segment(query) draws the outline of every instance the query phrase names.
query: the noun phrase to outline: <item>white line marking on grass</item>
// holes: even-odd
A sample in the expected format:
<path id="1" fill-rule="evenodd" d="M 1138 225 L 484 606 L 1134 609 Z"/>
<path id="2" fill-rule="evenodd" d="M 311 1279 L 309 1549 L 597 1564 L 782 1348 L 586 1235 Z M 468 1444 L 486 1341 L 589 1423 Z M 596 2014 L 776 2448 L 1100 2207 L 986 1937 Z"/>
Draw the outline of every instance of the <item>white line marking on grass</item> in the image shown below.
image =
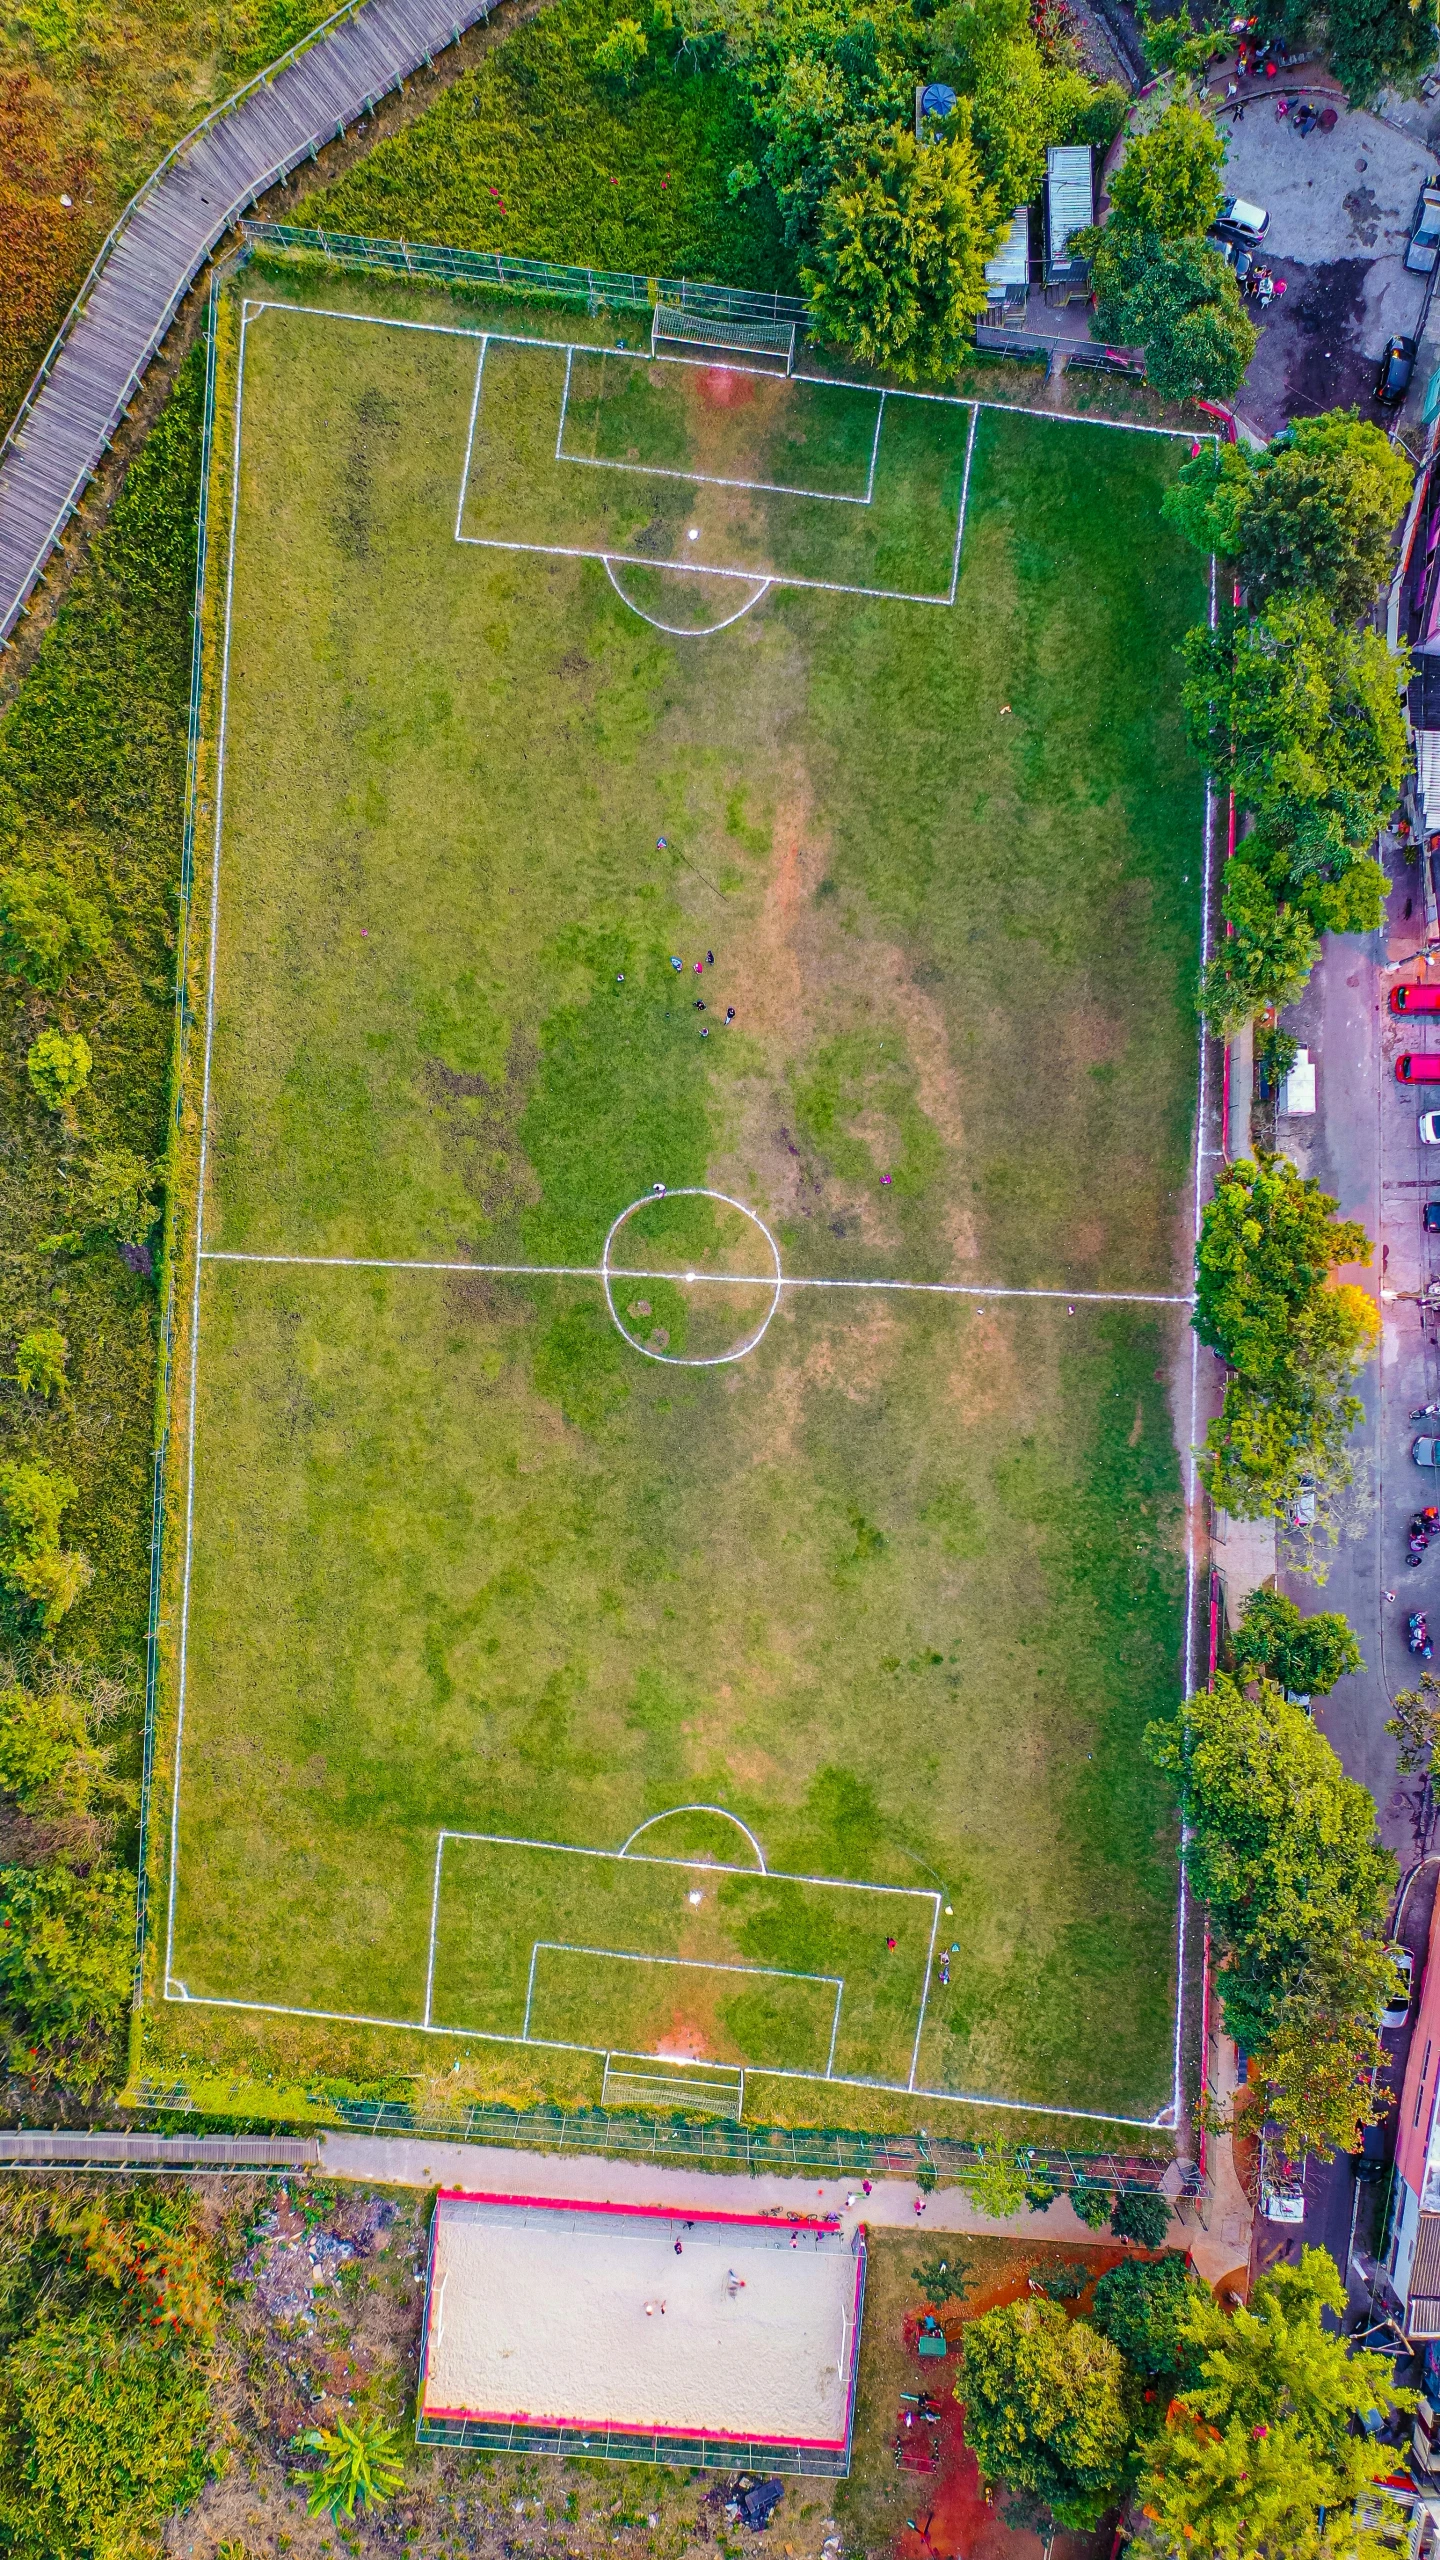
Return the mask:
<path id="1" fill-rule="evenodd" d="M 768 1870 L 763 1850 L 756 1836 L 740 1818 L 725 1808 L 707 1804 L 678 1805 L 647 1818 L 632 1831 L 616 1855 L 623 1857 L 629 1853 L 633 1843 L 654 1825 L 689 1812 L 705 1813 L 726 1820 L 739 1829 L 755 1851 L 759 1873 L 766 1874 Z"/>
<path id="2" fill-rule="evenodd" d="M 971 1284 L 876 1277 L 844 1278 L 783 1274 L 778 1285 L 783 1290 L 877 1291 L 987 1299 L 1027 1299 L 1103 1305 L 1130 1304 L 1191 1307 L 1194 1294 L 1141 1291 L 1103 1291 L 1010 1284 Z M 604 1280 L 603 1266 L 501 1264 L 404 1258 L 307 1255 L 207 1249 L 201 1258 L 207 1262 L 308 1268 L 375 1269 L 483 1276 L 564 1277 Z M 773 1274 L 685 1272 L 669 1269 L 610 1265 L 610 1279 L 672 1281 L 719 1286 L 776 1287 Z"/>
<path id="3" fill-rule="evenodd" d="M 792 1882 L 823 1889 L 930 1901 L 938 1907 L 942 1897 L 932 1889 L 764 1869 L 760 1870 L 720 1860 L 664 1857 L 647 1851 L 632 1857 L 627 1848 L 612 1850 L 511 1835 L 477 1834 L 448 1828 L 440 1835 L 446 1840 L 537 1850 L 550 1854 L 615 1862 L 628 1856 L 631 1864 L 651 1864 L 664 1868 L 712 1874 L 718 1873 L 752 1877 L 761 1871 L 773 1881 Z"/>
<path id="4" fill-rule="evenodd" d="M 958 580 L 972 459 L 979 412 L 979 405 L 972 406 L 970 429 L 967 438 L 960 500 L 950 582 L 946 602 L 953 606 L 958 587 Z"/>
<path id="5" fill-rule="evenodd" d="M 594 546 L 566 546 L 463 534 L 457 538 L 465 545 L 528 555 L 602 561 L 612 558 L 626 565 L 649 568 L 668 568 L 688 574 L 727 578 L 751 582 L 760 577 L 789 588 L 943 607 L 951 601 L 948 595 L 883 589 L 867 585 L 822 580 L 784 571 L 725 567 L 710 563 L 604 551 Z"/>
<path id="6" fill-rule="evenodd" d="M 566 347 L 566 368 L 560 408 L 554 460 L 558 463 L 563 457 L 563 439 L 568 407 L 568 398 L 572 375 L 574 347 Z"/>
<path id="7" fill-rule="evenodd" d="M 935 1897 L 922 1993 L 907 2088 L 914 2089 L 932 1973 L 935 1940 L 941 1911 L 940 1896 Z"/>
<path id="8" fill-rule="evenodd" d="M 264 299 L 257 299 L 245 303 L 245 312 L 256 316 L 269 311 L 292 316 L 323 317 L 352 323 L 424 334 L 439 334 L 482 340 L 492 333 L 481 327 L 464 327 L 457 324 L 424 323 L 358 312 L 342 311 L 331 307 L 286 303 Z"/>
<path id="9" fill-rule="evenodd" d="M 702 1186 L 681 1186 L 664 1194 L 668 1198 L 702 1197 L 736 1208 L 738 1213 L 750 1219 L 764 1237 L 773 1258 L 773 1274 L 766 1284 L 772 1288 L 771 1302 L 762 1319 L 745 1341 L 722 1354 L 700 1357 L 651 1348 L 626 1330 L 616 1309 L 611 1288 L 610 1249 L 616 1235 L 629 1218 L 654 1201 L 654 1193 L 640 1198 L 617 1216 L 606 1235 L 601 1256 L 602 1281 L 607 1307 L 617 1330 L 629 1346 L 661 1364 L 706 1367 L 728 1365 L 750 1353 L 763 1338 L 779 1306 L 783 1279 L 779 1249 L 775 1238 L 758 1214 L 730 1195 Z M 702 1275 L 692 1272 L 674 1275 L 677 1281 L 696 1282 Z M 709 1274 L 707 1278 L 718 1282 L 728 1275 Z M 613 1276 L 630 1276 L 616 1271 Z"/>
<path id="10" fill-rule="evenodd" d="M 428 2027 L 432 2022 L 433 1988 L 441 1878 L 445 1834 L 442 1830 L 438 1836 L 435 1858 L 428 1948 L 424 2016 L 424 2024 Z"/>
<path id="11" fill-rule="evenodd" d="M 696 626 L 674 626 L 649 613 L 626 593 L 615 576 L 609 555 L 601 555 L 610 582 L 620 600 L 634 613 L 652 627 L 671 636 L 694 638 L 711 636 L 730 627 L 748 613 L 765 595 L 774 582 L 769 576 L 759 579 L 755 592 L 732 614 L 713 624 Z"/>
<path id="12" fill-rule="evenodd" d="M 864 500 L 867 505 L 872 502 L 876 466 L 887 394 L 881 390 L 872 445 Z"/>
<path id="13" fill-rule="evenodd" d="M 193 1528 L 201 1276 L 204 1256 L 204 1219 L 215 1013 L 221 846 L 225 782 L 225 752 L 233 595 L 239 503 L 245 355 L 250 306 L 242 306 L 232 458 L 231 509 L 228 542 L 214 813 L 205 1032 L 195 1222 L 195 1263 L 191 1305 L 190 1371 L 187 1402 L 185 1531 L 177 1670 L 177 1711 L 174 1747 L 166 1941 L 164 1972 L 168 1986 L 173 1964 L 178 1868 L 178 1828 L 188 1660 L 188 1636 L 193 1554 Z"/>
<path id="14" fill-rule="evenodd" d="M 481 336 L 463 466 L 456 513 L 455 540 L 460 542 L 463 513 L 467 495 L 487 345 L 488 338 Z"/>
<path id="15" fill-rule="evenodd" d="M 627 472 L 641 476 L 663 477 L 695 486 L 713 486 L 745 492 L 792 495 L 802 499 L 864 507 L 871 503 L 868 495 L 820 491 L 795 485 L 731 478 L 698 470 L 684 471 L 669 467 L 599 456 L 582 456 L 557 452 L 556 459 L 575 466 Z"/>

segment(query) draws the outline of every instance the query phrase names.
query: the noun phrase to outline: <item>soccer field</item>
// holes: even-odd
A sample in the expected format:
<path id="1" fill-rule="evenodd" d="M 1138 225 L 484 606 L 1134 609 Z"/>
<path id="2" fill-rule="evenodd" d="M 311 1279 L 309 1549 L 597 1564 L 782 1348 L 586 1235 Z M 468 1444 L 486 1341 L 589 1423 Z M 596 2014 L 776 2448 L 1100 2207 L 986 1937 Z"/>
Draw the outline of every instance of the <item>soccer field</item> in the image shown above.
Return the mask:
<path id="1" fill-rule="evenodd" d="M 876 2089 L 1153 2119 L 1172 2095 L 1177 1872 L 1173 1829 L 1138 1736 L 1180 1691 L 1186 1558 L 1171 1388 L 1184 1328 L 1203 831 L 1201 781 L 1181 741 L 1172 647 L 1205 607 L 1199 566 L 1158 512 L 1185 445 L 1161 436 L 602 345 L 608 327 L 328 281 L 312 306 L 251 276 L 232 311 L 231 399 L 218 422 L 224 677 L 211 709 L 220 798 L 204 1077 L 201 1227 L 180 1391 L 181 1501 L 164 1997 L 414 2029 L 609 2069 L 721 2070 L 761 2118 L 778 2075 L 805 2082 L 811 2121 L 843 2125 Z"/>

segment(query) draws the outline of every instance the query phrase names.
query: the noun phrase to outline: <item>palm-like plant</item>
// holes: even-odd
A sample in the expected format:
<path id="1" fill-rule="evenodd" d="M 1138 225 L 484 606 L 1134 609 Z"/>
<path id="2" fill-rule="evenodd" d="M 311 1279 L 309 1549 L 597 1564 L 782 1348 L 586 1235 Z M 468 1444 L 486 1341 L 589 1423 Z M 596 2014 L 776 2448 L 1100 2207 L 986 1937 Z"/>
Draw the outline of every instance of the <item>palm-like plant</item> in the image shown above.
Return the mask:
<path id="1" fill-rule="evenodd" d="M 308 2485 L 308 2508 L 312 2517 L 327 2513 L 353 2517 L 357 2509 L 386 2503 L 404 2483 L 399 2439 L 394 2429 L 378 2417 L 366 2416 L 351 2423 L 338 2418 L 334 2429 L 307 2429 L 297 2440 L 301 2447 L 323 2453 L 325 2460 L 319 2473 L 305 2475 Z"/>

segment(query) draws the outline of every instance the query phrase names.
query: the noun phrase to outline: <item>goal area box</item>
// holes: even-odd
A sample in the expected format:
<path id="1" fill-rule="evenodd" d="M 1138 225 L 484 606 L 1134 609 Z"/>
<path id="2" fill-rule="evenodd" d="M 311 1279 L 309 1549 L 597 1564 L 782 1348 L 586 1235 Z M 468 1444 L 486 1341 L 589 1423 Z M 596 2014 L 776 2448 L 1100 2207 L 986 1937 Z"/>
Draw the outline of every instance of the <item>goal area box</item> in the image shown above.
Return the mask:
<path id="1" fill-rule="evenodd" d="M 417 2441 L 472 2449 L 835 2476 L 849 2470 L 865 2272 L 865 2240 L 829 2219 L 672 2212 L 661 2206 L 622 2206 L 441 2189 L 432 2225 L 417 2415 Z"/>

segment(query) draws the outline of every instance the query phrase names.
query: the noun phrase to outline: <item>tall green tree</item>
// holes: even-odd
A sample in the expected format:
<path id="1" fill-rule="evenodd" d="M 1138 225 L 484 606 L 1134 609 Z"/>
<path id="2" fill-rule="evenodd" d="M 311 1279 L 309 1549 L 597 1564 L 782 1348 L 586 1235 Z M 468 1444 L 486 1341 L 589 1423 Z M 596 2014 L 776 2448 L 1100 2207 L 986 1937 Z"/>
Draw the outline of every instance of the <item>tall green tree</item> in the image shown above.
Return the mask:
<path id="1" fill-rule="evenodd" d="M 1262 1677 L 1297 1695 L 1315 1696 L 1328 1694 L 1339 1680 L 1364 1668 L 1358 1640 L 1343 1613 L 1324 1612 L 1303 1616 L 1294 1600 L 1276 1590 L 1261 1586 L 1248 1594 L 1230 1644 L 1237 1672 L 1242 1679 Z"/>
<path id="2" fill-rule="evenodd" d="M 1317 593 L 1342 623 L 1354 623 L 1393 574 L 1393 531 L 1410 498 L 1415 473 L 1407 456 L 1374 424 L 1350 409 L 1294 421 L 1257 454 L 1244 445 L 1221 445 L 1209 440 L 1185 463 L 1164 501 L 1164 511 L 1202 549 L 1234 562 L 1251 607 L 1260 608 L 1275 596 Z"/>
<path id="3" fill-rule="evenodd" d="M 1229 1039 L 1266 1005 L 1285 1006 L 1297 1000 L 1307 983 L 1320 947 L 1314 926 L 1305 909 L 1278 902 L 1266 879 L 1251 864 L 1237 859 L 1226 864 L 1221 906 L 1232 931 L 1217 941 L 1215 952 L 1201 974 L 1199 1009 L 1216 1034 Z"/>
<path id="4" fill-rule="evenodd" d="M 1202 2369 L 1149 2445 L 1137 2494 L 1163 2548 L 1194 2555 L 1199 2560 L 1379 2560 L 1394 2547 L 1368 2520 L 1369 2492 L 1393 2465 L 1394 2455 L 1364 2429 L 1366 2415 L 1413 2407 L 1415 2395 L 1396 2389 L 1389 2359 L 1354 2351 L 1322 2318 L 1343 2314 L 1346 2294 L 1333 2262 L 1323 2250 L 1305 2248 L 1298 2268 L 1281 2264 L 1259 2277 L 1247 2306 L 1229 2315 L 1207 2295 L 1187 2308 L 1182 2327 Z"/>
<path id="5" fill-rule="evenodd" d="M 1150 383 L 1164 398 L 1228 400 L 1234 398 L 1255 351 L 1257 335 L 1243 310 L 1234 274 L 1220 253 L 1197 238 L 1169 239 L 1111 222 L 1101 232 L 1082 235 L 1076 246 L 1093 257 L 1091 272 L 1097 307 L 1091 334 L 1109 344 L 1143 347 Z"/>
<path id="6" fill-rule="evenodd" d="M 994 196 L 982 182 L 962 102 L 948 119 L 945 140 L 921 146 L 903 127 L 869 140 L 851 172 L 836 180 L 822 206 L 818 240 L 802 276 L 817 336 L 907 380 L 939 377 L 956 369 L 969 343 L 972 322 L 987 300 L 984 266 L 1002 227 Z"/>
<path id="7" fill-rule="evenodd" d="M 1199 2375 L 1199 2358 L 1182 2326 L 1190 2307 L 1209 2293 L 1181 2253 L 1172 2249 L 1154 2260 L 1130 2259 L 1103 2274 L 1094 2289 L 1092 2325 L 1118 2348 L 1146 2385 L 1168 2397 Z"/>
<path id="8" fill-rule="evenodd" d="M 1373 1247 L 1360 1222 L 1339 1218 L 1337 1201 L 1281 1154 L 1239 1159 L 1226 1165 L 1205 1208 L 1196 1256 L 1196 1305 L 1192 1322 L 1201 1340 L 1244 1376 L 1262 1384 L 1319 1365 L 1326 1378 L 1346 1375 L 1369 1348 L 1364 1319 L 1351 1300 L 1327 1285 L 1333 1265 L 1371 1262 Z M 1334 1321 L 1326 1306 L 1336 1300 Z"/>
<path id="9" fill-rule="evenodd" d="M 954 2391 L 965 2407 L 965 2434 L 984 2478 L 1038 2498 L 1065 2530 L 1092 2530 L 1132 2477 L 1135 2428 L 1141 2405 L 1140 2392 L 1117 2346 L 1084 2321 L 1070 2319 L 1058 2304 L 1034 2297 L 990 2312 L 966 2327 L 963 2346 L 963 2370 Z"/>
<path id="10" fill-rule="evenodd" d="M 1147 1727 L 1146 1753 L 1172 1780 L 1186 1825 L 1185 1866 L 1193 1891 L 1207 1909 L 1220 1960 L 1220 1991 L 1227 2029 L 1259 2062 L 1292 2126 L 1302 2119 L 1321 2153 L 1352 2145 L 1356 2127 L 1375 2114 L 1366 2074 L 1379 2055 L 1375 2016 L 1394 1972 L 1385 1945 L 1385 1923 L 1396 1878 L 1395 1861 L 1375 1837 L 1375 1805 L 1367 1790 L 1346 1776 L 1333 1750 L 1305 1713 L 1267 1681 L 1251 1697 L 1222 1673 L 1210 1690 L 1186 1700 L 1178 1718 Z"/>
<path id="11" fill-rule="evenodd" d="M 1218 216 L 1223 199 L 1224 141 L 1213 120 L 1194 105 L 1179 102 L 1169 105 L 1149 132 L 1133 136 L 1109 182 L 1110 220 L 1134 232 L 1170 241 L 1201 238 Z"/>

